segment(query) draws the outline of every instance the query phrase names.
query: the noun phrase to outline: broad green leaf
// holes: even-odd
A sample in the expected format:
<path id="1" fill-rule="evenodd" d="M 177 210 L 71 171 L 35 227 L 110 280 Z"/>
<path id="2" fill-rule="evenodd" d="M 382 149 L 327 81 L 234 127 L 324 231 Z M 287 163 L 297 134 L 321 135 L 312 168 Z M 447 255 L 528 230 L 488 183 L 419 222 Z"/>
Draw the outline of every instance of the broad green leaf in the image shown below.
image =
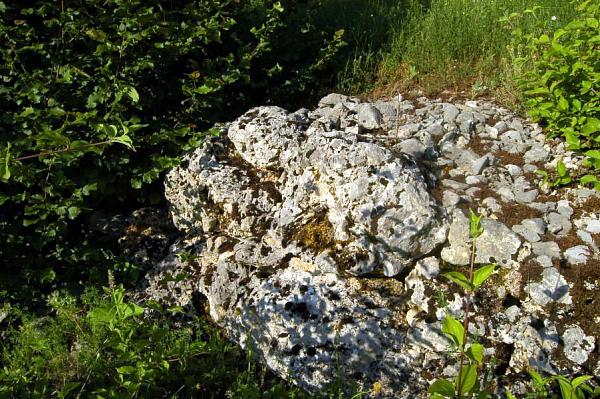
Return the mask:
<path id="1" fill-rule="evenodd" d="M 466 365 L 463 369 L 459 374 L 456 379 L 456 385 L 460 387 L 460 391 L 462 394 L 466 394 L 470 392 L 475 386 L 477 382 L 477 365 Z"/>
<path id="2" fill-rule="evenodd" d="M 11 156 L 10 149 L 11 146 L 10 141 L 7 145 L 6 151 L 5 151 L 3 160 L 0 163 L 0 181 L 7 182 L 10 178 L 11 176 L 10 163 Z"/>
<path id="3" fill-rule="evenodd" d="M 600 150 L 590 150 L 585 152 L 585 155 L 591 158 L 597 159 L 600 160 Z"/>
<path id="4" fill-rule="evenodd" d="M 558 108 L 562 111 L 567 111 L 569 107 L 569 103 L 568 102 L 564 97 L 560 97 L 557 104 Z"/>
<path id="5" fill-rule="evenodd" d="M 584 376 L 580 376 L 575 378 L 571 383 L 574 389 L 575 388 L 579 386 L 585 382 L 593 378 L 591 377 L 593 376 L 585 375 Z"/>
<path id="6" fill-rule="evenodd" d="M 473 287 L 466 276 L 463 274 L 459 272 L 455 271 L 451 271 L 451 272 L 444 273 L 443 276 L 449 279 L 457 284 L 463 288 L 467 291 L 472 291 Z"/>
<path id="7" fill-rule="evenodd" d="M 482 215 L 479 215 L 471 209 L 469 209 L 469 227 L 470 237 L 473 239 L 478 238 L 484 231 L 483 226 L 482 228 L 481 223 Z"/>
<path id="8" fill-rule="evenodd" d="M 484 348 L 481 344 L 477 343 L 472 343 L 469 347 L 466 352 L 467 356 L 472 360 L 478 363 L 478 364 L 482 363 L 483 359 L 484 352 Z"/>
<path id="9" fill-rule="evenodd" d="M 73 220 L 74 219 L 80 214 L 81 210 L 80 208 L 73 206 L 72 206 L 67 209 L 67 211 L 69 219 Z"/>
<path id="10" fill-rule="evenodd" d="M 130 137 L 126 135 L 123 135 L 118 137 L 114 137 L 110 140 L 112 143 L 116 143 L 121 144 L 132 150 L 135 150 L 133 143 Z"/>
<path id="11" fill-rule="evenodd" d="M 591 135 L 599 131 L 600 131 L 600 119 L 594 118 L 588 118 L 586 123 L 582 129 L 582 133 L 587 136 Z"/>
<path id="12" fill-rule="evenodd" d="M 494 271 L 496 266 L 496 265 L 492 264 L 488 264 L 479 268 L 474 272 L 473 277 L 473 284 L 474 288 L 477 288 L 483 284 L 490 276 Z"/>
<path id="13" fill-rule="evenodd" d="M 562 176 L 567 176 L 568 174 L 566 166 L 562 161 L 558 161 L 557 166 L 557 172 L 559 176 L 564 177 Z"/>
<path id="14" fill-rule="evenodd" d="M 123 366 L 116 368 L 116 370 L 119 374 L 133 374 L 135 373 L 137 369 L 135 367 L 131 366 Z"/>
<path id="15" fill-rule="evenodd" d="M 89 29 L 85 32 L 87 36 L 94 40 L 100 42 L 102 42 L 106 41 L 107 37 L 106 33 L 101 30 L 97 29 Z"/>
<path id="16" fill-rule="evenodd" d="M 528 372 L 531 377 L 537 384 L 541 385 L 545 384 L 545 382 L 539 374 L 534 370 L 530 368 L 529 370 L 528 368 Z"/>
<path id="17" fill-rule="evenodd" d="M 455 388 L 452 382 L 448 380 L 444 379 L 437 379 L 428 389 L 428 393 L 433 394 L 438 394 L 444 397 L 449 398 L 454 397 L 455 393 Z"/>
<path id="18" fill-rule="evenodd" d="M 464 328 L 461 322 L 448 315 L 447 314 L 442 324 L 442 332 L 449 336 L 453 341 L 458 348 L 463 348 L 464 344 Z"/>
<path id="19" fill-rule="evenodd" d="M 128 95 L 131 99 L 133 103 L 137 103 L 139 100 L 139 95 L 137 91 L 134 87 L 130 87 L 127 89 L 127 93 Z"/>

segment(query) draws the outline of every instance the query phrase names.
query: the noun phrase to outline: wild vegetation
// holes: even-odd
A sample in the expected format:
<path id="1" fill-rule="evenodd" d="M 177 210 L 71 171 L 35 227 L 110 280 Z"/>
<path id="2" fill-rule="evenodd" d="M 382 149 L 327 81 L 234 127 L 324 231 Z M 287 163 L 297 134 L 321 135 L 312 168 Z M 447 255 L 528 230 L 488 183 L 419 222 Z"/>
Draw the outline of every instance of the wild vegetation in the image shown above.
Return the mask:
<path id="1" fill-rule="evenodd" d="M 305 393 L 278 381 L 218 334 L 201 315 L 190 320 L 180 317 L 181 309 L 163 309 L 159 304 L 134 302 L 123 287 L 134 288 L 145 270 L 128 262 L 113 241 L 100 241 L 88 230 L 92 213 L 126 213 L 145 205 L 164 206 L 161 189 L 164 172 L 179 163 L 179 155 L 197 146 L 206 136 L 219 134 L 213 124 L 228 121 L 253 105 L 271 103 L 289 107 L 305 106 L 332 90 L 358 95 L 437 94 L 465 96 L 485 95 L 529 115 L 546 127 L 549 137 L 562 137 L 570 148 L 588 156 L 585 171 L 549 170 L 549 183 L 558 186 L 577 182 L 599 188 L 600 150 L 600 5 L 590 0 L 574 3 L 555 0 L 501 0 L 493 4 L 478 0 L 255 0 L 249 1 L 185 0 L 145 2 L 140 0 L 28 0 L 0 3 L 0 254 L 0 397 L 306 397 Z M 478 364 L 478 347 L 457 338 L 459 353 Z M 325 397 L 343 396 L 345 382 L 338 382 Z M 469 292 L 475 289 L 472 277 L 459 279 Z M 465 384 L 459 381 L 452 389 L 462 392 Z"/>

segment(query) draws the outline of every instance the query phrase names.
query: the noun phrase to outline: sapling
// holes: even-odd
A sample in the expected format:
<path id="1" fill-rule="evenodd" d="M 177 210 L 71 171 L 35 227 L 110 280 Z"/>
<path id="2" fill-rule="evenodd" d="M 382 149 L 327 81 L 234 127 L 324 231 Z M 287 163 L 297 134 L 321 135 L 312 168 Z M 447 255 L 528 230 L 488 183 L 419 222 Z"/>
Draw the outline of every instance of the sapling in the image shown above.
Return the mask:
<path id="1" fill-rule="evenodd" d="M 454 381 L 442 378 L 435 381 L 429 388 L 428 392 L 432 394 L 432 398 L 454 398 L 458 399 L 474 397 L 483 398 L 490 396 L 488 392 L 480 387 L 478 375 L 478 367 L 482 364 L 484 353 L 484 347 L 478 342 L 469 342 L 470 305 L 472 297 L 477 290 L 491 275 L 495 269 L 496 265 L 490 263 L 475 270 L 476 248 L 477 239 L 483 234 L 484 230 L 481 224 L 481 216 L 470 210 L 469 215 L 469 234 L 471 241 L 471 249 L 468 276 L 456 270 L 444 274 L 444 276 L 462 288 L 465 292 L 464 313 L 462 322 L 447 313 L 442 324 L 442 330 L 452 341 L 460 356 L 459 371 Z"/>

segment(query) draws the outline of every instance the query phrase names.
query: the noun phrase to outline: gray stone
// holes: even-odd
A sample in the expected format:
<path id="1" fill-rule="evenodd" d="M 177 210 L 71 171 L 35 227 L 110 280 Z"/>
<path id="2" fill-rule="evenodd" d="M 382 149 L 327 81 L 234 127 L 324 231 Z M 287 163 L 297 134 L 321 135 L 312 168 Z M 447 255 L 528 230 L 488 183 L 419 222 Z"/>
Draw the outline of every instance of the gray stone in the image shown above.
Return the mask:
<path id="1" fill-rule="evenodd" d="M 356 113 L 357 111 L 358 122 L 360 126 L 367 130 L 372 130 L 381 128 L 382 122 L 382 116 L 379 110 L 374 106 L 370 104 L 358 104 L 355 108 Z"/>
<path id="2" fill-rule="evenodd" d="M 592 234 L 599 234 L 600 232 L 600 219 L 588 218 L 586 220 L 586 224 L 585 229 L 586 231 Z"/>
<path id="3" fill-rule="evenodd" d="M 550 154 L 549 154 L 548 150 L 546 150 L 542 144 L 535 143 L 530 150 L 527 151 L 524 156 L 524 161 L 527 163 L 546 162 Z"/>
<path id="4" fill-rule="evenodd" d="M 575 246 L 568 249 L 564 252 L 564 256 L 569 263 L 573 265 L 582 264 L 586 264 L 587 260 L 590 255 L 590 251 L 588 247 L 584 245 L 578 245 L 580 246 Z"/>
<path id="5" fill-rule="evenodd" d="M 443 200 L 442 202 L 444 207 L 449 208 L 456 206 L 461 200 L 461 197 L 457 194 L 451 191 L 447 190 L 443 192 Z"/>
<path id="6" fill-rule="evenodd" d="M 488 154 L 485 155 L 471 162 L 470 171 L 471 174 L 476 175 L 480 175 L 485 167 L 486 167 L 491 164 L 492 160 L 494 159 L 492 155 Z"/>
<path id="7" fill-rule="evenodd" d="M 572 300 L 569 294 L 569 285 L 555 267 L 548 267 L 543 270 L 541 282 L 527 284 L 524 289 L 530 298 L 536 303 L 543 306 L 553 302 L 563 304 L 571 304 Z"/>
<path id="8" fill-rule="evenodd" d="M 536 242 L 532 244 L 532 251 L 535 255 L 542 256 L 547 256 L 553 259 L 561 259 L 561 252 L 560 248 L 556 242 L 552 241 L 545 241 L 543 242 Z"/>
<path id="9" fill-rule="evenodd" d="M 465 180 L 466 184 L 471 185 L 475 185 L 486 184 L 488 183 L 488 179 L 484 176 L 483 175 L 479 175 L 473 176 L 474 175 L 470 175 L 465 178 Z"/>
<path id="10" fill-rule="evenodd" d="M 512 255 L 516 254 L 522 242 L 515 233 L 502 223 L 490 219 L 486 219 L 481 222 L 485 232 L 477 240 L 477 246 L 476 263 L 497 263 L 502 266 L 511 266 Z M 442 249 L 441 256 L 447 262 L 457 265 L 465 265 L 469 263 L 470 248 L 469 229 L 469 222 L 467 217 L 460 211 L 456 210 L 453 214 L 453 218 L 448 235 L 449 246 Z"/>
<path id="11" fill-rule="evenodd" d="M 510 127 L 508 123 L 505 121 L 498 121 L 494 126 L 494 130 L 495 128 L 498 134 L 502 134 L 507 131 L 508 131 Z"/>
<path id="12" fill-rule="evenodd" d="M 511 164 L 509 164 L 505 166 L 505 167 L 510 174 L 510 175 L 514 177 L 521 176 L 523 173 L 523 171 L 519 166 Z"/>
<path id="13" fill-rule="evenodd" d="M 579 365 L 585 364 L 595 347 L 595 338 L 591 336 L 587 336 L 583 330 L 578 325 L 572 325 L 566 329 L 562 336 L 564 343 L 564 354 L 566 358 Z"/>
<path id="14" fill-rule="evenodd" d="M 459 109 L 455 106 L 451 104 L 443 104 L 443 118 L 444 122 L 449 123 L 450 123 L 454 122 L 460 113 Z"/>
<path id="15" fill-rule="evenodd" d="M 577 230 L 576 234 L 584 243 L 589 244 L 593 244 L 594 242 L 592 235 L 587 231 L 583 230 Z"/>
<path id="16" fill-rule="evenodd" d="M 407 154 L 419 159 L 423 157 L 425 152 L 427 148 L 418 139 L 414 138 L 410 138 L 399 143 L 397 147 L 399 151 Z"/>
<path id="17" fill-rule="evenodd" d="M 514 231 L 520 235 L 527 241 L 531 242 L 535 242 L 540 241 L 540 234 L 535 230 L 528 227 L 530 226 L 526 226 L 523 224 L 513 225 L 512 230 Z"/>
<path id="18" fill-rule="evenodd" d="M 529 203 L 534 202 L 540 192 L 536 189 L 532 189 L 534 190 L 522 191 L 516 191 L 514 194 L 515 201 L 519 203 Z"/>
<path id="19" fill-rule="evenodd" d="M 332 107 L 339 103 L 343 103 L 348 101 L 348 96 L 340 94 L 335 93 L 331 93 L 320 99 L 318 103 L 319 107 Z"/>
<path id="20" fill-rule="evenodd" d="M 551 233 L 556 234 L 566 234 L 570 232 L 572 225 L 570 221 L 570 217 L 556 212 L 552 212 L 547 215 L 548 225 L 548 229 Z"/>
<path id="21" fill-rule="evenodd" d="M 531 164 L 525 164 L 523 167 L 523 171 L 526 173 L 533 173 L 539 169 L 539 167 L 535 165 Z"/>
<path id="22" fill-rule="evenodd" d="M 558 213 L 566 217 L 570 218 L 573 214 L 573 210 L 570 206 L 568 200 L 559 200 L 556 205 L 556 209 Z"/>
<path id="23" fill-rule="evenodd" d="M 484 205 L 490 209 L 493 213 L 501 212 L 502 208 L 502 207 L 495 198 L 491 197 L 487 197 L 482 201 L 483 205 Z"/>
<path id="24" fill-rule="evenodd" d="M 444 179 L 441 183 L 442 183 L 442 185 L 446 186 L 454 190 L 461 191 L 463 191 L 469 188 L 468 184 L 463 183 L 450 179 Z"/>

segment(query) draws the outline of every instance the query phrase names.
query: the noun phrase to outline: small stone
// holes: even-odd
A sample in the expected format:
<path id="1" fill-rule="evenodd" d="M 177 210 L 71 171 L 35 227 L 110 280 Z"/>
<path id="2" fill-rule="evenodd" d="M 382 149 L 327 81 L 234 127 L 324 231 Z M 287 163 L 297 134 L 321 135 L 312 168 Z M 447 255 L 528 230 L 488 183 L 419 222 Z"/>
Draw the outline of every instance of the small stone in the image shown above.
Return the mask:
<path id="1" fill-rule="evenodd" d="M 567 200 L 559 200 L 557 203 L 557 212 L 560 214 L 569 218 L 573 215 L 573 210 L 569 205 L 569 201 Z"/>
<path id="2" fill-rule="evenodd" d="M 511 229 L 520 235 L 527 241 L 532 242 L 536 242 L 541 240 L 540 235 L 536 232 L 526 227 L 521 224 L 517 225 L 514 225 Z"/>
<path id="3" fill-rule="evenodd" d="M 513 191 L 510 187 L 506 186 L 501 186 L 497 191 L 497 192 L 501 197 L 501 199 L 505 202 L 511 202 L 515 200 L 515 196 Z"/>
<path id="4" fill-rule="evenodd" d="M 573 325 L 566 329 L 562 336 L 564 344 L 564 353 L 566 358 L 580 365 L 584 364 L 588 360 L 589 354 L 595 349 L 595 338 L 591 336 L 587 336 L 583 330 L 578 325 Z"/>
<path id="5" fill-rule="evenodd" d="M 459 109 L 455 106 L 451 104 L 443 104 L 443 116 L 444 122 L 449 123 L 450 123 L 454 122 L 460 113 Z"/>
<path id="6" fill-rule="evenodd" d="M 572 300 L 569 294 L 569 286 L 563 276 L 559 273 L 557 269 L 553 267 L 543 269 L 542 274 L 542 281 L 538 283 L 531 283 L 526 285 L 524 289 L 528 296 L 536 303 L 542 306 L 544 306 L 552 302 L 564 304 L 571 304 Z"/>
<path id="7" fill-rule="evenodd" d="M 368 130 L 380 129 L 382 122 L 382 116 L 380 112 L 377 108 L 370 104 L 360 104 L 356 106 L 355 110 L 357 113 L 358 121 L 361 126 Z"/>
<path id="8" fill-rule="evenodd" d="M 429 125 L 426 129 L 430 134 L 432 137 L 438 140 L 444 135 L 444 131 L 443 126 L 439 123 L 436 123 Z"/>
<path id="9" fill-rule="evenodd" d="M 449 208 L 456 206 L 461 200 L 461 197 L 457 194 L 451 191 L 447 190 L 445 192 L 444 190 L 442 202 L 444 207 Z"/>
<path id="10" fill-rule="evenodd" d="M 509 125 L 504 121 L 500 121 L 494 125 L 494 129 L 496 129 L 497 133 L 500 134 L 501 134 L 509 130 Z"/>
<path id="11" fill-rule="evenodd" d="M 553 263 L 551 257 L 544 255 L 536 257 L 534 260 L 544 268 L 551 267 L 553 267 Z"/>
<path id="12" fill-rule="evenodd" d="M 481 191 L 480 187 L 470 187 L 469 189 L 465 190 L 465 194 L 470 197 L 472 198 L 475 195 L 480 191 Z"/>
<path id="13" fill-rule="evenodd" d="M 348 96 L 342 94 L 332 93 L 331 93 L 320 99 L 318 103 L 319 107 L 325 107 L 329 106 L 332 107 L 337 104 L 339 103 L 343 103 L 348 101 Z"/>
<path id="14" fill-rule="evenodd" d="M 542 256 L 547 256 L 554 259 L 554 258 L 559 259 L 561 258 L 561 252 L 560 248 L 556 242 L 552 241 L 545 241 L 543 242 L 536 242 L 532 244 L 532 250 L 535 255 Z"/>
<path id="15" fill-rule="evenodd" d="M 523 170 L 518 166 L 513 164 L 509 164 L 505 166 L 505 167 L 511 176 L 515 177 L 520 176 L 523 174 Z"/>
<path id="16" fill-rule="evenodd" d="M 576 234 L 582 241 L 588 244 L 593 244 L 594 242 L 592 235 L 587 231 L 583 230 L 577 230 Z"/>
<path id="17" fill-rule="evenodd" d="M 586 225 L 585 230 L 590 233 L 593 234 L 599 234 L 600 232 L 600 220 L 596 219 L 588 218 L 586 221 Z"/>
<path id="18" fill-rule="evenodd" d="M 542 162 L 546 162 L 549 155 L 549 152 L 541 144 L 537 143 L 532 146 L 531 150 L 530 148 L 524 155 L 524 161 L 528 163 Z"/>
<path id="19" fill-rule="evenodd" d="M 547 215 L 548 223 L 548 229 L 551 233 L 556 234 L 568 234 L 572 227 L 569 217 L 556 212 L 552 212 Z"/>
<path id="20" fill-rule="evenodd" d="M 426 150 L 426 148 L 420 141 L 415 138 L 411 138 L 402 141 L 397 147 L 399 151 L 412 156 L 417 159 L 422 158 Z"/>
<path id="21" fill-rule="evenodd" d="M 526 191 L 519 191 L 514 193 L 515 195 L 515 200 L 519 203 L 529 203 L 534 202 L 540 192 L 536 189 L 532 190 Z"/>
<path id="22" fill-rule="evenodd" d="M 428 257 L 418 261 L 415 267 L 419 274 L 424 277 L 428 279 L 432 279 L 438 276 L 440 271 L 439 260 L 435 257 Z"/>
<path id="23" fill-rule="evenodd" d="M 458 191 L 463 191 L 470 187 L 467 184 L 459 182 L 454 180 L 449 179 L 446 179 L 442 180 L 442 185 L 443 185 Z"/>
<path id="24" fill-rule="evenodd" d="M 470 171 L 473 175 L 480 175 L 484 168 L 490 165 L 491 161 L 493 160 L 493 156 L 489 154 L 487 154 L 471 162 L 471 166 Z"/>
<path id="25" fill-rule="evenodd" d="M 566 250 L 564 253 L 566 259 L 571 265 L 582 264 L 586 263 L 587 259 L 590 255 L 589 247 L 582 245 L 578 246 L 572 247 Z"/>
<path id="26" fill-rule="evenodd" d="M 541 169 L 537 166 L 532 164 L 525 164 L 524 166 L 523 164 L 523 169 L 524 173 L 533 173 L 539 169 Z"/>
<path id="27" fill-rule="evenodd" d="M 496 213 L 500 212 L 502 209 L 502 207 L 495 198 L 491 197 L 486 197 L 482 202 L 483 204 L 493 212 Z"/>
<path id="28" fill-rule="evenodd" d="M 465 178 L 465 182 L 470 185 L 474 185 L 487 184 L 488 180 L 485 176 L 481 175 L 473 176 L 475 175 L 470 175 Z"/>

